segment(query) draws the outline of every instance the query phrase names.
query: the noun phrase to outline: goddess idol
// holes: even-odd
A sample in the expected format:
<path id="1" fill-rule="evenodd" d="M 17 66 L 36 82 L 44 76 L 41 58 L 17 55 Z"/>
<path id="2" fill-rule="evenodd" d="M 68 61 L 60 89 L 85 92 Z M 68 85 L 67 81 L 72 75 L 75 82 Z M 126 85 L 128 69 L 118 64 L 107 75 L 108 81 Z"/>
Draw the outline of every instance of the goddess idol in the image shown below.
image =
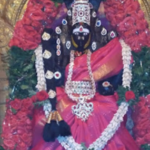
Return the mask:
<path id="1" fill-rule="evenodd" d="M 37 74 L 39 77 L 42 72 L 38 70 L 43 70 L 43 80 L 38 81 L 37 87 L 39 90 L 46 89 L 49 95 L 49 103 L 44 106 L 44 109 L 47 121 L 43 120 L 45 114 L 36 114 L 35 121 L 33 127 L 34 131 L 33 136 L 32 150 L 82 150 L 84 145 L 88 150 L 92 149 L 97 150 L 139 150 L 133 139 L 125 127 L 124 117 L 128 109 L 128 104 L 123 101 L 119 107 L 117 104 L 118 99 L 116 91 L 117 87 L 121 84 L 125 87 L 130 87 L 131 77 L 126 78 L 126 74 L 131 75 L 130 64 L 132 63 L 131 58 L 131 49 L 123 40 L 118 38 L 115 31 L 106 29 L 97 15 L 97 11 L 99 7 L 101 0 L 94 1 L 90 0 L 76 0 L 72 1 L 66 0 L 65 3 L 68 9 L 66 19 L 62 19 L 62 23 L 54 29 L 56 30 L 46 28 L 42 34 L 42 44 L 36 50 L 36 55 L 42 57 L 37 57 L 36 64 L 41 64 L 40 67 L 36 66 L 37 70 Z M 128 56 L 122 59 L 122 54 L 124 53 Z"/>

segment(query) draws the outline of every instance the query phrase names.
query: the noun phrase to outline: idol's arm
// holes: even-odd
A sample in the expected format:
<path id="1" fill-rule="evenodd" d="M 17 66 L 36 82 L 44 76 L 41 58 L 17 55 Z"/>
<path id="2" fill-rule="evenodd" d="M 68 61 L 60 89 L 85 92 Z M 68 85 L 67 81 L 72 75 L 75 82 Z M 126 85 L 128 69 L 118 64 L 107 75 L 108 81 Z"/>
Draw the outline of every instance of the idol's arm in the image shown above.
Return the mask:
<path id="1" fill-rule="evenodd" d="M 98 92 L 102 95 L 107 95 L 105 96 L 112 95 L 113 95 L 115 91 L 116 89 L 117 91 L 118 85 L 121 85 L 122 83 L 122 69 L 118 74 L 118 75 L 113 76 L 104 80 L 98 82 L 97 84 L 98 88 L 97 87 Z"/>

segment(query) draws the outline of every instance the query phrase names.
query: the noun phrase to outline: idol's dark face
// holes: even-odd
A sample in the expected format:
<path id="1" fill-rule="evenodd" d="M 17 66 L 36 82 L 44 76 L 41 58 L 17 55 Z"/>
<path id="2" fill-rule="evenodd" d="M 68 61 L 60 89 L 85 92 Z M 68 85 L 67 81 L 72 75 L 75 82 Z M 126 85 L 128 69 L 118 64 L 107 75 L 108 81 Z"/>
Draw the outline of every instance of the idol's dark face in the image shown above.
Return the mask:
<path id="1" fill-rule="evenodd" d="M 72 29 L 72 33 L 71 38 L 72 36 L 72 41 L 73 45 L 77 48 L 78 51 L 83 51 L 90 45 L 91 37 L 91 33 L 90 26 L 89 26 L 86 24 L 75 24 Z"/>

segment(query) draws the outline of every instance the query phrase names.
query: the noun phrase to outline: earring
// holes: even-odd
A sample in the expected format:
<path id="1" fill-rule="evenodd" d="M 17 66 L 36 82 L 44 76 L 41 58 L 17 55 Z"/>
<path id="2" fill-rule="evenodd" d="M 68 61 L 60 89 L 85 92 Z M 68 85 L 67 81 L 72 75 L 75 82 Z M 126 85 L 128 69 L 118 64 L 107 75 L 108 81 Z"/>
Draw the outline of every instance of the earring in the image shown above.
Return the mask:
<path id="1" fill-rule="evenodd" d="M 96 22 L 96 27 L 100 27 L 101 26 L 101 22 L 102 21 L 98 20 Z"/>
<path id="2" fill-rule="evenodd" d="M 63 19 L 62 22 L 63 25 L 67 25 L 67 20 L 65 19 Z"/>
<path id="3" fill-rule="evenodd" d="M 56 52 L 57 56 L 60 56 L 61 54 L 61 48 L 60 43 L 60 39 L 59 37 L 56 41 L 56 45 L 57 43 L 56 48 L 57 49 Z"/>
<path id="4" fill-rule="evenodd" d="M 97 47 L 97 46 L 96 42 L 92 42 L 92 50 L 95 51 Z"/>
<path id="5" fill-rule="evenodd" d="M 103 35 L 103 36 L 107 34 L 107 30 L 103 27 L 102 32 L 101 30 L 101 35 Z"/>
<path id="6" fill-rule="evenodd" d="M 61 31 L 60 27 L 56 27 L 55 30 L 55 31 L 57 34 L 61 34 L 62 31 Z"/>
<path id="7" fill-rule="evenodd" d="M 69 50 L 71 46 L 71 42 L 69 41 L 67 41 L 66 44 L 66 48 Z"/>

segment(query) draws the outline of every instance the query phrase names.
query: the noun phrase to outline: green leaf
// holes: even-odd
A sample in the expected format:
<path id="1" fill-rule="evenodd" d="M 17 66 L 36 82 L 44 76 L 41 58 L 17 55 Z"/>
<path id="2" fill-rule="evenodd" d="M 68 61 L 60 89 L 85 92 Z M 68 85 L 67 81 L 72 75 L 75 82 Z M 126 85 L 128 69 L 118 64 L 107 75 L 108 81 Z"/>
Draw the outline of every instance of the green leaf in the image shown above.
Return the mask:
<path id="1" fill-rule="evenodd" d="M 33 64 L 29 64 L 29 65 L 23 68 L 23 71 L 27 71 L 33 67 Z"/>
<path id="2" fill-rule="evenodd" d="M 81 143 L 81 146 L 84 148 L 81 150 L 86 150 L 87 149 L 85 145 L 85 143 Z"/>
<path id="3" fill-rule="evenodd" d="M 11 99 L 18 98 L 25 98 L 31 96 L 33 96 L 29 94 L 30 89 L 32 91 L 36 91 L 36 89 L 35 87 L 37 82 L 36 73 L 35 66 L 34 68 L 35 62 L 35 56 L 34 51 L 30 50 L 29 51 L 25 51 L 17 47 L 13 47 L 9 50 L 8 55 L 9 59 L 9 65 L 10 67 L 7 73 L 8 78 L 10 87 L 10 89 L 14 89 L 13 90 L 9 90 L 10 92 Z"/>
<path id="4" fill-rule="evenodd" d="M 1 146 L 0 145 L 0 150 L 4 150 L 5 149 Z"/>
<path id="5" fill-rule="evenodd" d="M 144 144 L 146 145 L 141 145 L 141 150 L 150 150 L 150 145 L 148 144 Z"/>
<path id="6" fill-rule="evenodd" d="M 24 90 L 28 89 L 30 87 L 27 85 L 21 85 L 21 89 Z"/>
<path id="7" fill-rule="evenodd" d="M 11 108 L 12 113 L 15 114 L 18 112 L 13 108 Z"/>

